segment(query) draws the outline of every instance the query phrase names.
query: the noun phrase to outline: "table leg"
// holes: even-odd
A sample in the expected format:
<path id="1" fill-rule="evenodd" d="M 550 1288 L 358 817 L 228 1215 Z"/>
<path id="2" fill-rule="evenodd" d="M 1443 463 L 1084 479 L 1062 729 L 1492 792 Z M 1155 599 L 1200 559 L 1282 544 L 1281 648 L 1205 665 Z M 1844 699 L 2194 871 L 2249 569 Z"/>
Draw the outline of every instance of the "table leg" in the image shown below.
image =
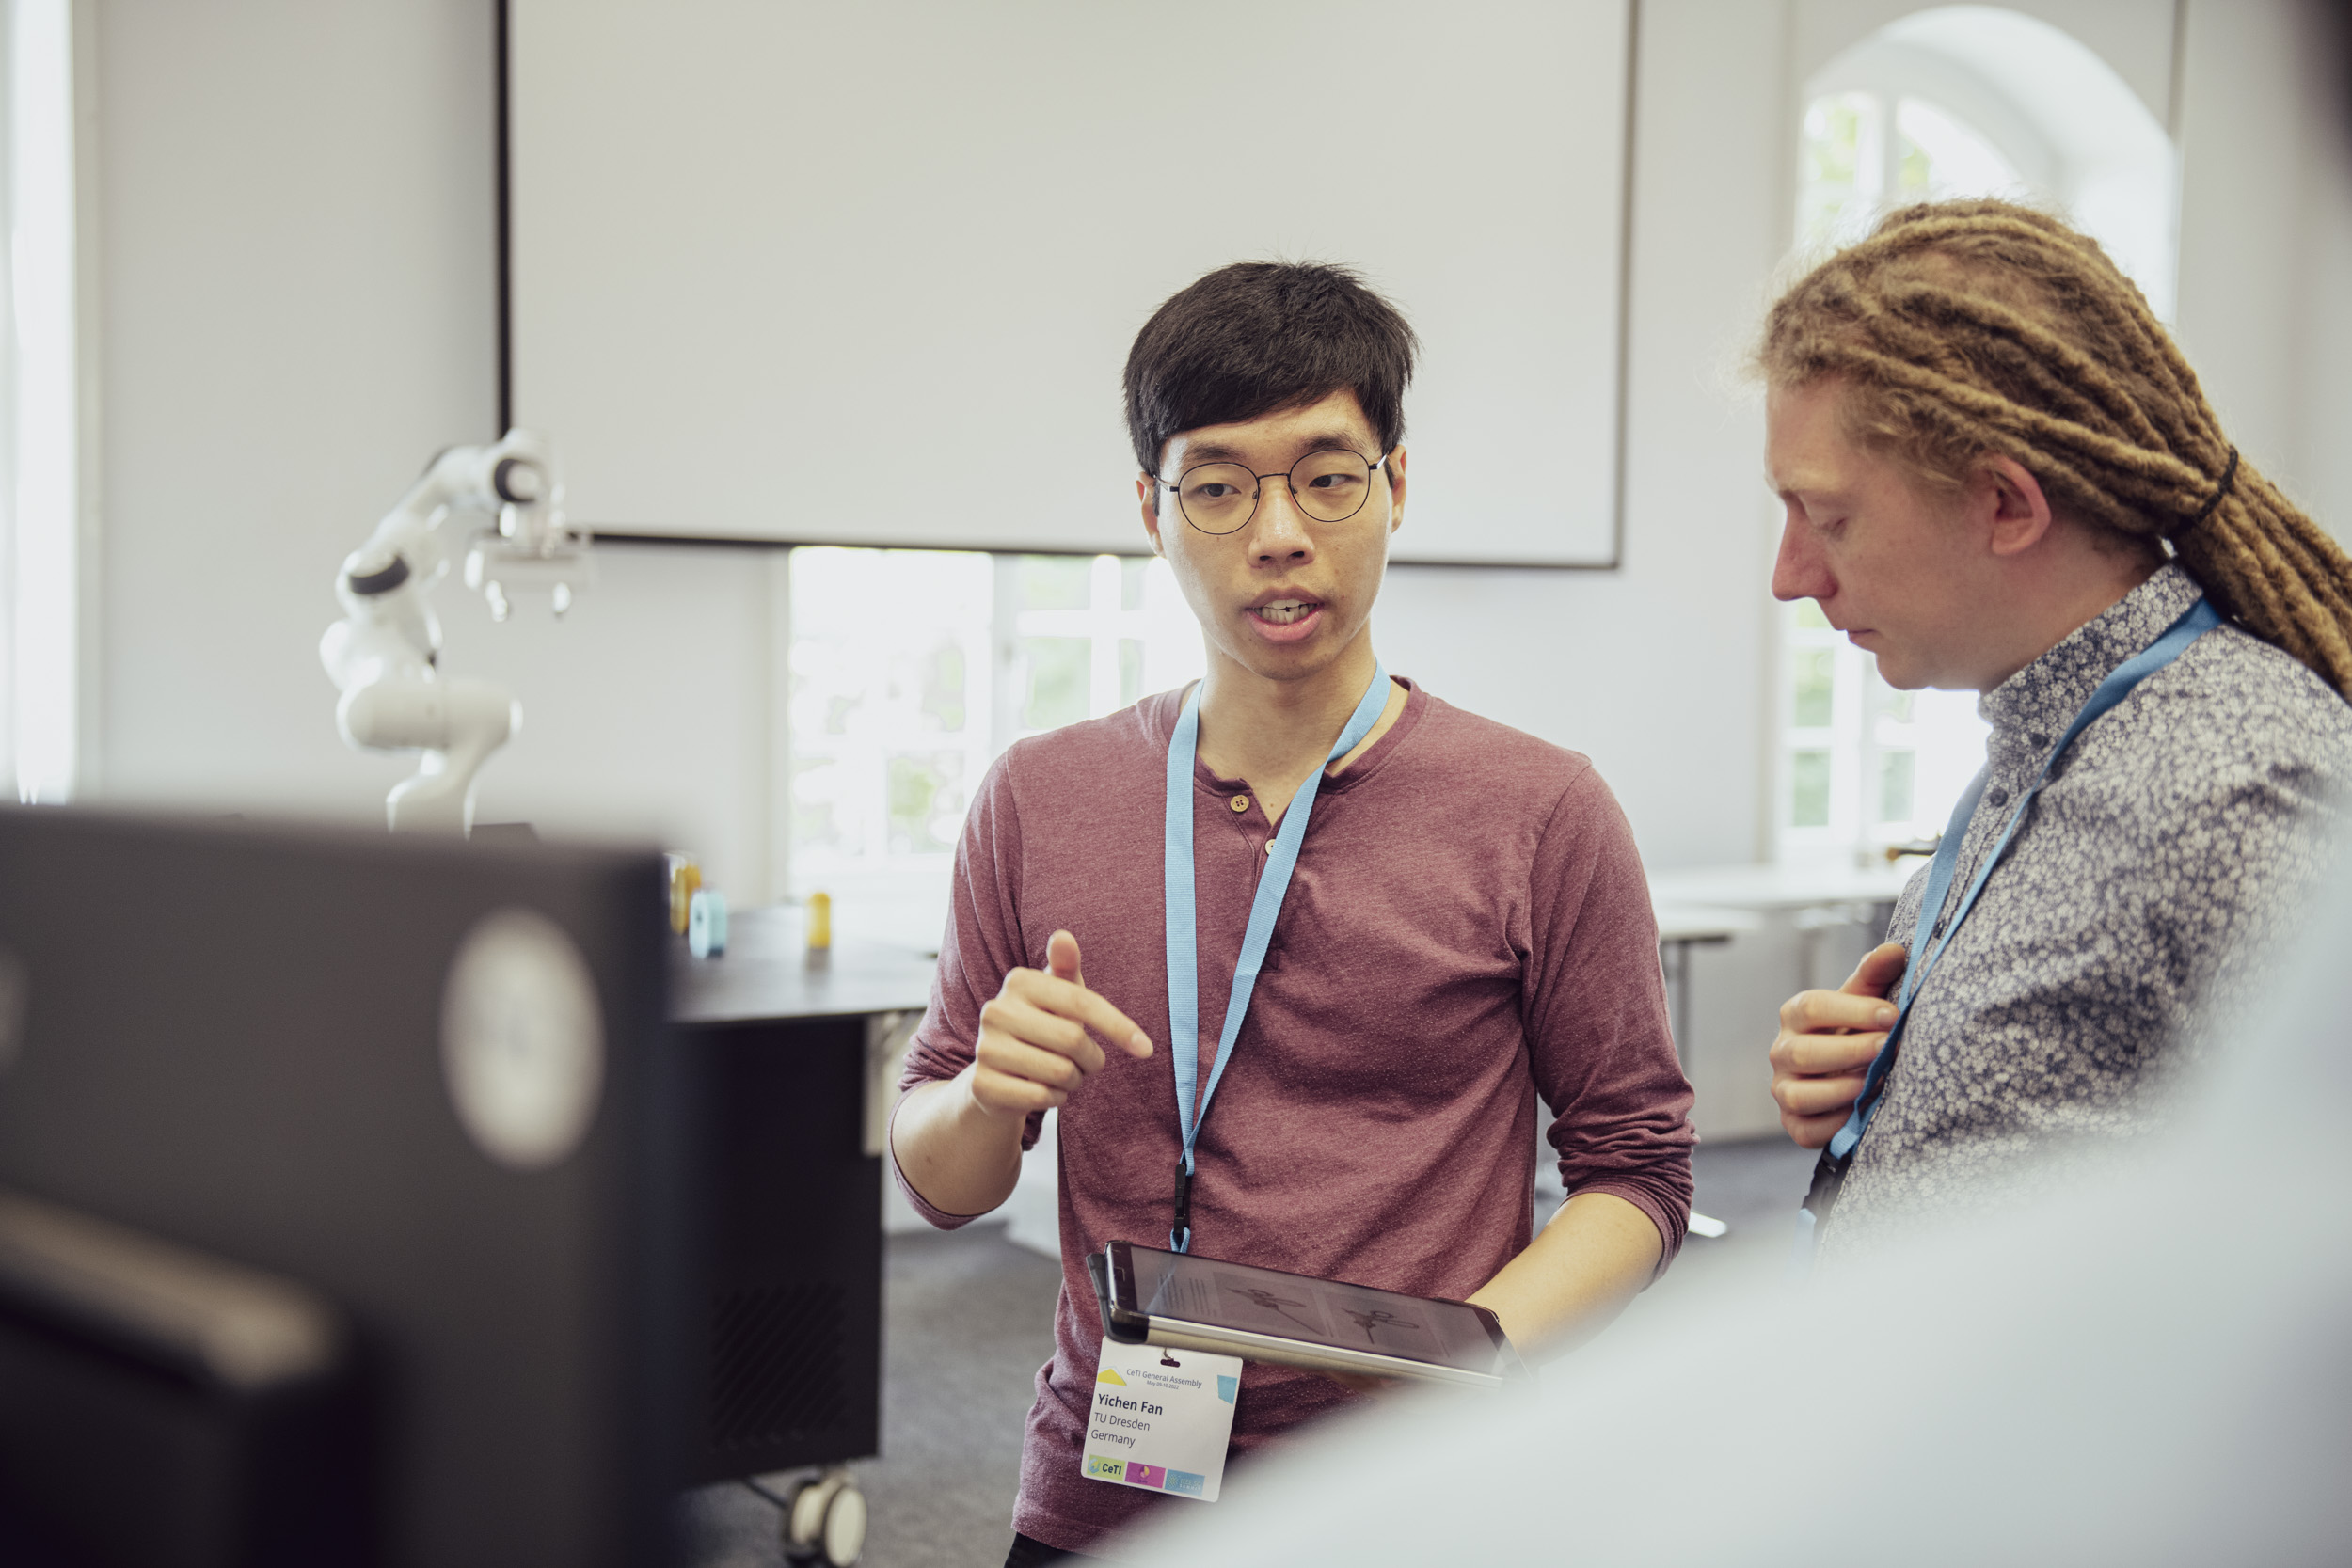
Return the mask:
<path id="1" fill-rule="evenodd" d="M 1661 939 L 1661 951 L 1669 992 L 1669 1022 L 1678 1060 L 1684 1060 L 1682 1041 L 1690 1014 L 1691 948 L 1702 941 L 1718 945 L 1728 939 L 1721 937 L 1692 938 L 1672 937 Z M 1689 1234 L 1709 1238 L 1721 1238 L 1729 1232 L 1726 1223 L 1693 1211 L 1689 1219 Z"/>

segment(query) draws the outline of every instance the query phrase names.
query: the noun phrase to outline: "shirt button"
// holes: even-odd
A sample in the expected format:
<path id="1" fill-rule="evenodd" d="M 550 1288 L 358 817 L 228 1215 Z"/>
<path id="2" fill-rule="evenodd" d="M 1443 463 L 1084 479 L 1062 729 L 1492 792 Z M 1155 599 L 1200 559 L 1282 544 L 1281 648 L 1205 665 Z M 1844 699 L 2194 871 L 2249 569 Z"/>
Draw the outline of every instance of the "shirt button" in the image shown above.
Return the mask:
<path id="1" fill-rule="evenodd" d="M 1271 838 L 1263 845 L 1263 851 L 1270 856 L 1274 847 L 1274 841 Z"/>
<path id="2" fill-rule="evenodd" d="M 1231 808 L 1236 814 L 1246 812 L 1249 805 L 1249 799 L 1245 793 L 1232 798 L 1230 802 Z"/>
<path id="3" fill-rule="evenodd" d="M 2009 798 L 2009 793 L 2004 787 L 1995 786 L 1987 791 L 1985 800 L 1995 808 L 2005 805 Z"/>

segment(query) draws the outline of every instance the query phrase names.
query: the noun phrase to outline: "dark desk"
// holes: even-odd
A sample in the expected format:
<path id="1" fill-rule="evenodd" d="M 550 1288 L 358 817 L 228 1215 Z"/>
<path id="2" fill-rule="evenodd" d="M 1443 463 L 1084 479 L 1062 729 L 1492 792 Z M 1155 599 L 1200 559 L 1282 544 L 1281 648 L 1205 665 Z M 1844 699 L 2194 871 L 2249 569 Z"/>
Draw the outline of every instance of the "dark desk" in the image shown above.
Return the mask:
<path id="1" fill-rule="evenodd" d="M 691 960 L 681 944 L 674 975 L 673 1012 L 680 1021 L 697 1023 L 874 1015 L 926 1008 L 936 959 L 910 950 L 869 944 L 850 944 L 836 949 L 823 965 L 809 966 L 801 948 L 801 925 L 793 911 L 765 909 L 739 912 L 733 918 L 729 951 L 722 959 Z"/>
<path id="2" fill-rule="evenodd" d="M 725 957 L 696 961 L 678 944 L 671 1006 L 687 1048 L 702 1052 L 710 1098 L 702 1117 L 709 1267 L 707 1332 L 697 1345 L 706 1412 L 694 1482 L 724 1480 L 871 1455 L 879 1449 L 882 1153 L 898 1048 L 928 1000 L 933 960 L 911 951 L 845 945 L 822 967 L 807 966 L 788 911 L 751 911 L 737 916 Z"/>

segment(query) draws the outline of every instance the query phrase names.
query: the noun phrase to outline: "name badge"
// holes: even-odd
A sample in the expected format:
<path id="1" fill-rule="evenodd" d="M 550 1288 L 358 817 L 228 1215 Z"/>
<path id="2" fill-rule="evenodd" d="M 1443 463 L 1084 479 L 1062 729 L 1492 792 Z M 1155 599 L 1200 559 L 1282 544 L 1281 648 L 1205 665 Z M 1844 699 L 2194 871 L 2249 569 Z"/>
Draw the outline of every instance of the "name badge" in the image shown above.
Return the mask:
<path id="1" fill-rule="evenodd" d="M 1083 1449 L 1082 1473 L 1090 1479 L 1213 1502 L 1218 1497 L 1243 1363 L 1238 1357 L 1105 1340 L 1092 1390 L 1090 1417 Z"/>

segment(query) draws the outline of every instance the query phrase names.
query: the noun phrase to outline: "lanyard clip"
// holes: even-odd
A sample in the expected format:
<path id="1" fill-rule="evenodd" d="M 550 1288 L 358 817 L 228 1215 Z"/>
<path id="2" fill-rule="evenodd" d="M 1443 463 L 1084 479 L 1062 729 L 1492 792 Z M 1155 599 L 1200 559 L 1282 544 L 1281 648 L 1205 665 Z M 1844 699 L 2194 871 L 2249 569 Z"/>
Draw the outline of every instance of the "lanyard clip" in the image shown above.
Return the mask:
<path id="1" fill-rule="evenodd" d="M 1193 1175 L 1188 1153 L 1180 1153 L 1176 1168 L 1173 1203 L 1173 1222 L 1171 1229 L 1171 1246 L 1180 1253 L 1188 1250 L 1190 1235 L 1190 1198 Z"/>

